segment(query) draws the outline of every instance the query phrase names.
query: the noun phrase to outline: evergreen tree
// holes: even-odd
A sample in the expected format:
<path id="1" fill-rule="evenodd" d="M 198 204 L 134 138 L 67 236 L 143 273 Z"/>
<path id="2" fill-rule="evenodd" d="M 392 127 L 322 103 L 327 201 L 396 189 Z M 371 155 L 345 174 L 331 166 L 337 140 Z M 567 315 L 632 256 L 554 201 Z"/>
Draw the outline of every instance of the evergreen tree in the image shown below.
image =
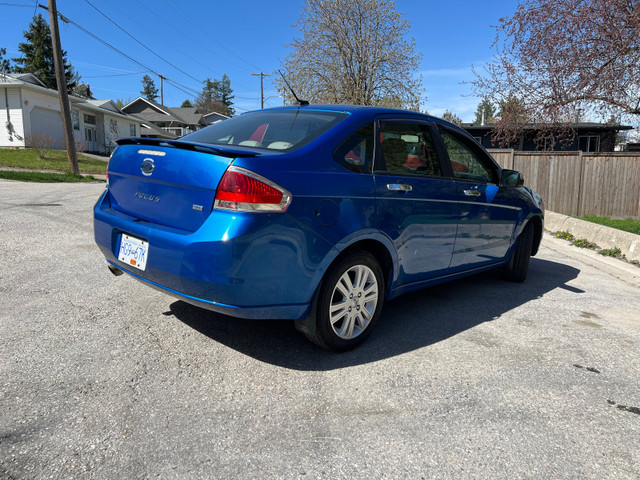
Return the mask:
<path id="1" fill-rule="evenodd" d="M 145 74 L 142 80 L 142 84 L 143 88 L 140 92 L 141 95 L 151 101 L 155 101 L 158 97 L 158 91 L 153 80 L 149 75 Z"/>
<path id="2" fill-rule="evenodd" d="M 487 99 L 483 99 L 478 105 L 475 115 L 474 123 L 478 124 L 487 123 L 496 123 L 496 108 Z"/>
<path id="3" fill-rule="evenodd" d="M 193 107 L 193 105 L 189 99 L 187 99 L 183 101 L 181 105 L 181 108 L 188 108 Z"/>
<path id="4" fill-rule="evenodd" d="M 6 54 L 6 48 L 0 48 L 0 72 L 9 73 L 11 72 L 11 67 L 9 59 L 6 59 L 2 57 Z"/>
<path id="5" fill-rule="evenodd" d="M 234 95 L 231 87 L 231 83 L 229 77 L 224 73 L 219 83 L 218 88 L 219 93 L 219 97 L 221 101 L 224 106 L 224 111 L 218 112 L 230 117 L 235 114 L 235 109 L 232 108 Z"/>
<path id="6" fill-rule="evenodd" d="M 50 30 L 49 26 L 41 14 L 37 14 L 33 19 L 29 26 L 29 30 L 24 31 L 24 36 L 27 41 L 19 44 L 18 47 L 23 56 L 12 60 L 17 64 L 12 67 L 12 71 L 19 73 L 33 73 L 44 83 L 46 87 L 57 90 L 54 61 L 54 57 Z M 71 93 L 80 77 L 74 70 L 71 64 L 67 62 L 66 55 L 66 51 L 62 51 L 62 56 L 68 93 Z"/>
<path id="7" fill-rule="evenodd" d="M 212 80 L 208 78 L 203 82 L 204 86 L 202 91 L 196 99 L 196 106 L 201 113 L 217 112 L 227 116 L 233 116 L 236 110 L 232 108 L 234 95 L 230 85 L 230 79 L 225 73 L 221 80 Z"/>

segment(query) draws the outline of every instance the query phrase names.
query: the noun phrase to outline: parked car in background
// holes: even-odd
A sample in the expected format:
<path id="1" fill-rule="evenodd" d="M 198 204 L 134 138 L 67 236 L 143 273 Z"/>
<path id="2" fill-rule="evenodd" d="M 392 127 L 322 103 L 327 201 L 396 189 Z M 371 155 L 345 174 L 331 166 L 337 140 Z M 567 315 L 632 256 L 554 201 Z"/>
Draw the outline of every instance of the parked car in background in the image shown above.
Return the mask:
<path id="1" fill-rule="evenodd" d="M 316 344 L 337 351 L 353 348 L 368 336 L 379 321 L 384 301 L 408 292 L 494 268 L 503 268 L 507 280 L 524 281 L 531 255 L 536 255 L 543 231 L 543 203 L 539 195 L 524 186 L 520 173 L 503 169 L 463 130 L 442 120 L 414 112 L 373 107 L 308 105 L 269 109 L 243 114 L 171 141 L 137 138 L 121 139 L 109 162 L 107 188 L 94 207 L 95 238 L 113 273 L 125 272 L 137 279 L 192 304 L 238 318 L 293 319 L 298 329 Z"/>

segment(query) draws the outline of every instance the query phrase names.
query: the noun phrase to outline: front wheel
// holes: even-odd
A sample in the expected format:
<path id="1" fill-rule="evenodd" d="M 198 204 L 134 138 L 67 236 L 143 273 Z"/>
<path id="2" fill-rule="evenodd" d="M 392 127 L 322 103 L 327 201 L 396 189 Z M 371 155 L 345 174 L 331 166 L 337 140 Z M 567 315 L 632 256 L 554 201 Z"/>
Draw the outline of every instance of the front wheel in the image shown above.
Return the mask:
<path id="1" fill-rule="evenodd" d="M 523 230 L 517 240 L 517 242 L 511 257 L 505 269 L 505 279 L 516 282 L 523 282 L 526 278 L 528 271 L 533 244 L 534 233 L 532 224 L 528 223 Z"/>
<path id="2" fill-rule="evenodd" d="M 372 331 L 380 317 L 385 293 L 385 284 L 383 272 L 377 260 L 367 252 L 356 252 L 345 257 L 329 271 L 322 285 L 318 299 L 315 335 L 308 336 L 312 341 L 330 350 L 343 351 L 353 348 L 362 342 Z"/>

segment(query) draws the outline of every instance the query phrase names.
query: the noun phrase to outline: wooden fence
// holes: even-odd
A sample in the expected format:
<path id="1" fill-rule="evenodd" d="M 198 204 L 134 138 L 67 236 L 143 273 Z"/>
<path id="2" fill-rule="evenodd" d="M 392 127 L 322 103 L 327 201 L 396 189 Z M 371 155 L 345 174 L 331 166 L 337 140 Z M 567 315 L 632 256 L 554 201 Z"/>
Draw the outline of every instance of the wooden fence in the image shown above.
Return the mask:
<path id="1" fill-rule="evenodd" d="M 520 171 L 524 176 L 525 184 L 542 195 L 548 210 L 572 216 L 593 215 L 617 218 L 640 217 L 640 153 L 598 153 L 568 152 L 523 152 L 502 150 L 488 150 L 502 167 Z"/>

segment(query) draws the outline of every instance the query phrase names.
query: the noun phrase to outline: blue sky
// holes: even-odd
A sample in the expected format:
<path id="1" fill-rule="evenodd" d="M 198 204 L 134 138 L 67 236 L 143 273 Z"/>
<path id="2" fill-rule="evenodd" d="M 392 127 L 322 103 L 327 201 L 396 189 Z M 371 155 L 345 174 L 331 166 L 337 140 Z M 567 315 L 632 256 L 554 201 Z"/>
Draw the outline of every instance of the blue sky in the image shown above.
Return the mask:
<path id="1" fill-rule="evenodd" d="M 145 66 L 144 67 L 115 52 L 74 25 L 60 23 L 62 44 L 71 62 L 97 98 L 129 100 L 138 96 L 146 66 L 179 84 L 164 83 L 164 104 L 178 107 L 186 98 L 193 99 L 202 86 L 201 80 L 229 75 L 235 96 L 235 106 L 238 112 L 260 108 L 260 79 L 251 73 L 274 73 L 287 54 L 287 46 L 300 32 L 293 27 L 301 12 L 304 0 L 175 1 L 171 0 L 57 0 L 58 11 L 77 24 Z M 470 87 L 460 82 L 473 80 L 471 66 L 481 67 L 495 53 L 491 47 L 499 17 L 513 15 L 518 2 L 514 0 L 456 1 L 428 0 L 396 0 L 396 7 L 411 23 L 410 35 L 415 38 L 417 50 L 423 54 L 421 69 L 427 99 L 422 108 L 438 116 L 448 109 L 466 121 L 472 121 L 479 99 L 472 97 Z M 36 0 L 0 0 L 0 46 L 7 49 L 7 58 L 19 56 L 18 46 L 36 10 L 48 18 L 47 10 L 35 7 Z M 282 103 L 268 76 L 265 80 L 266 107 Z M 160 89 L 160 80 L 154 76 L 156 86 Z M 148 50 L 131 38 L 127 33 L 146 46 Z"/>

